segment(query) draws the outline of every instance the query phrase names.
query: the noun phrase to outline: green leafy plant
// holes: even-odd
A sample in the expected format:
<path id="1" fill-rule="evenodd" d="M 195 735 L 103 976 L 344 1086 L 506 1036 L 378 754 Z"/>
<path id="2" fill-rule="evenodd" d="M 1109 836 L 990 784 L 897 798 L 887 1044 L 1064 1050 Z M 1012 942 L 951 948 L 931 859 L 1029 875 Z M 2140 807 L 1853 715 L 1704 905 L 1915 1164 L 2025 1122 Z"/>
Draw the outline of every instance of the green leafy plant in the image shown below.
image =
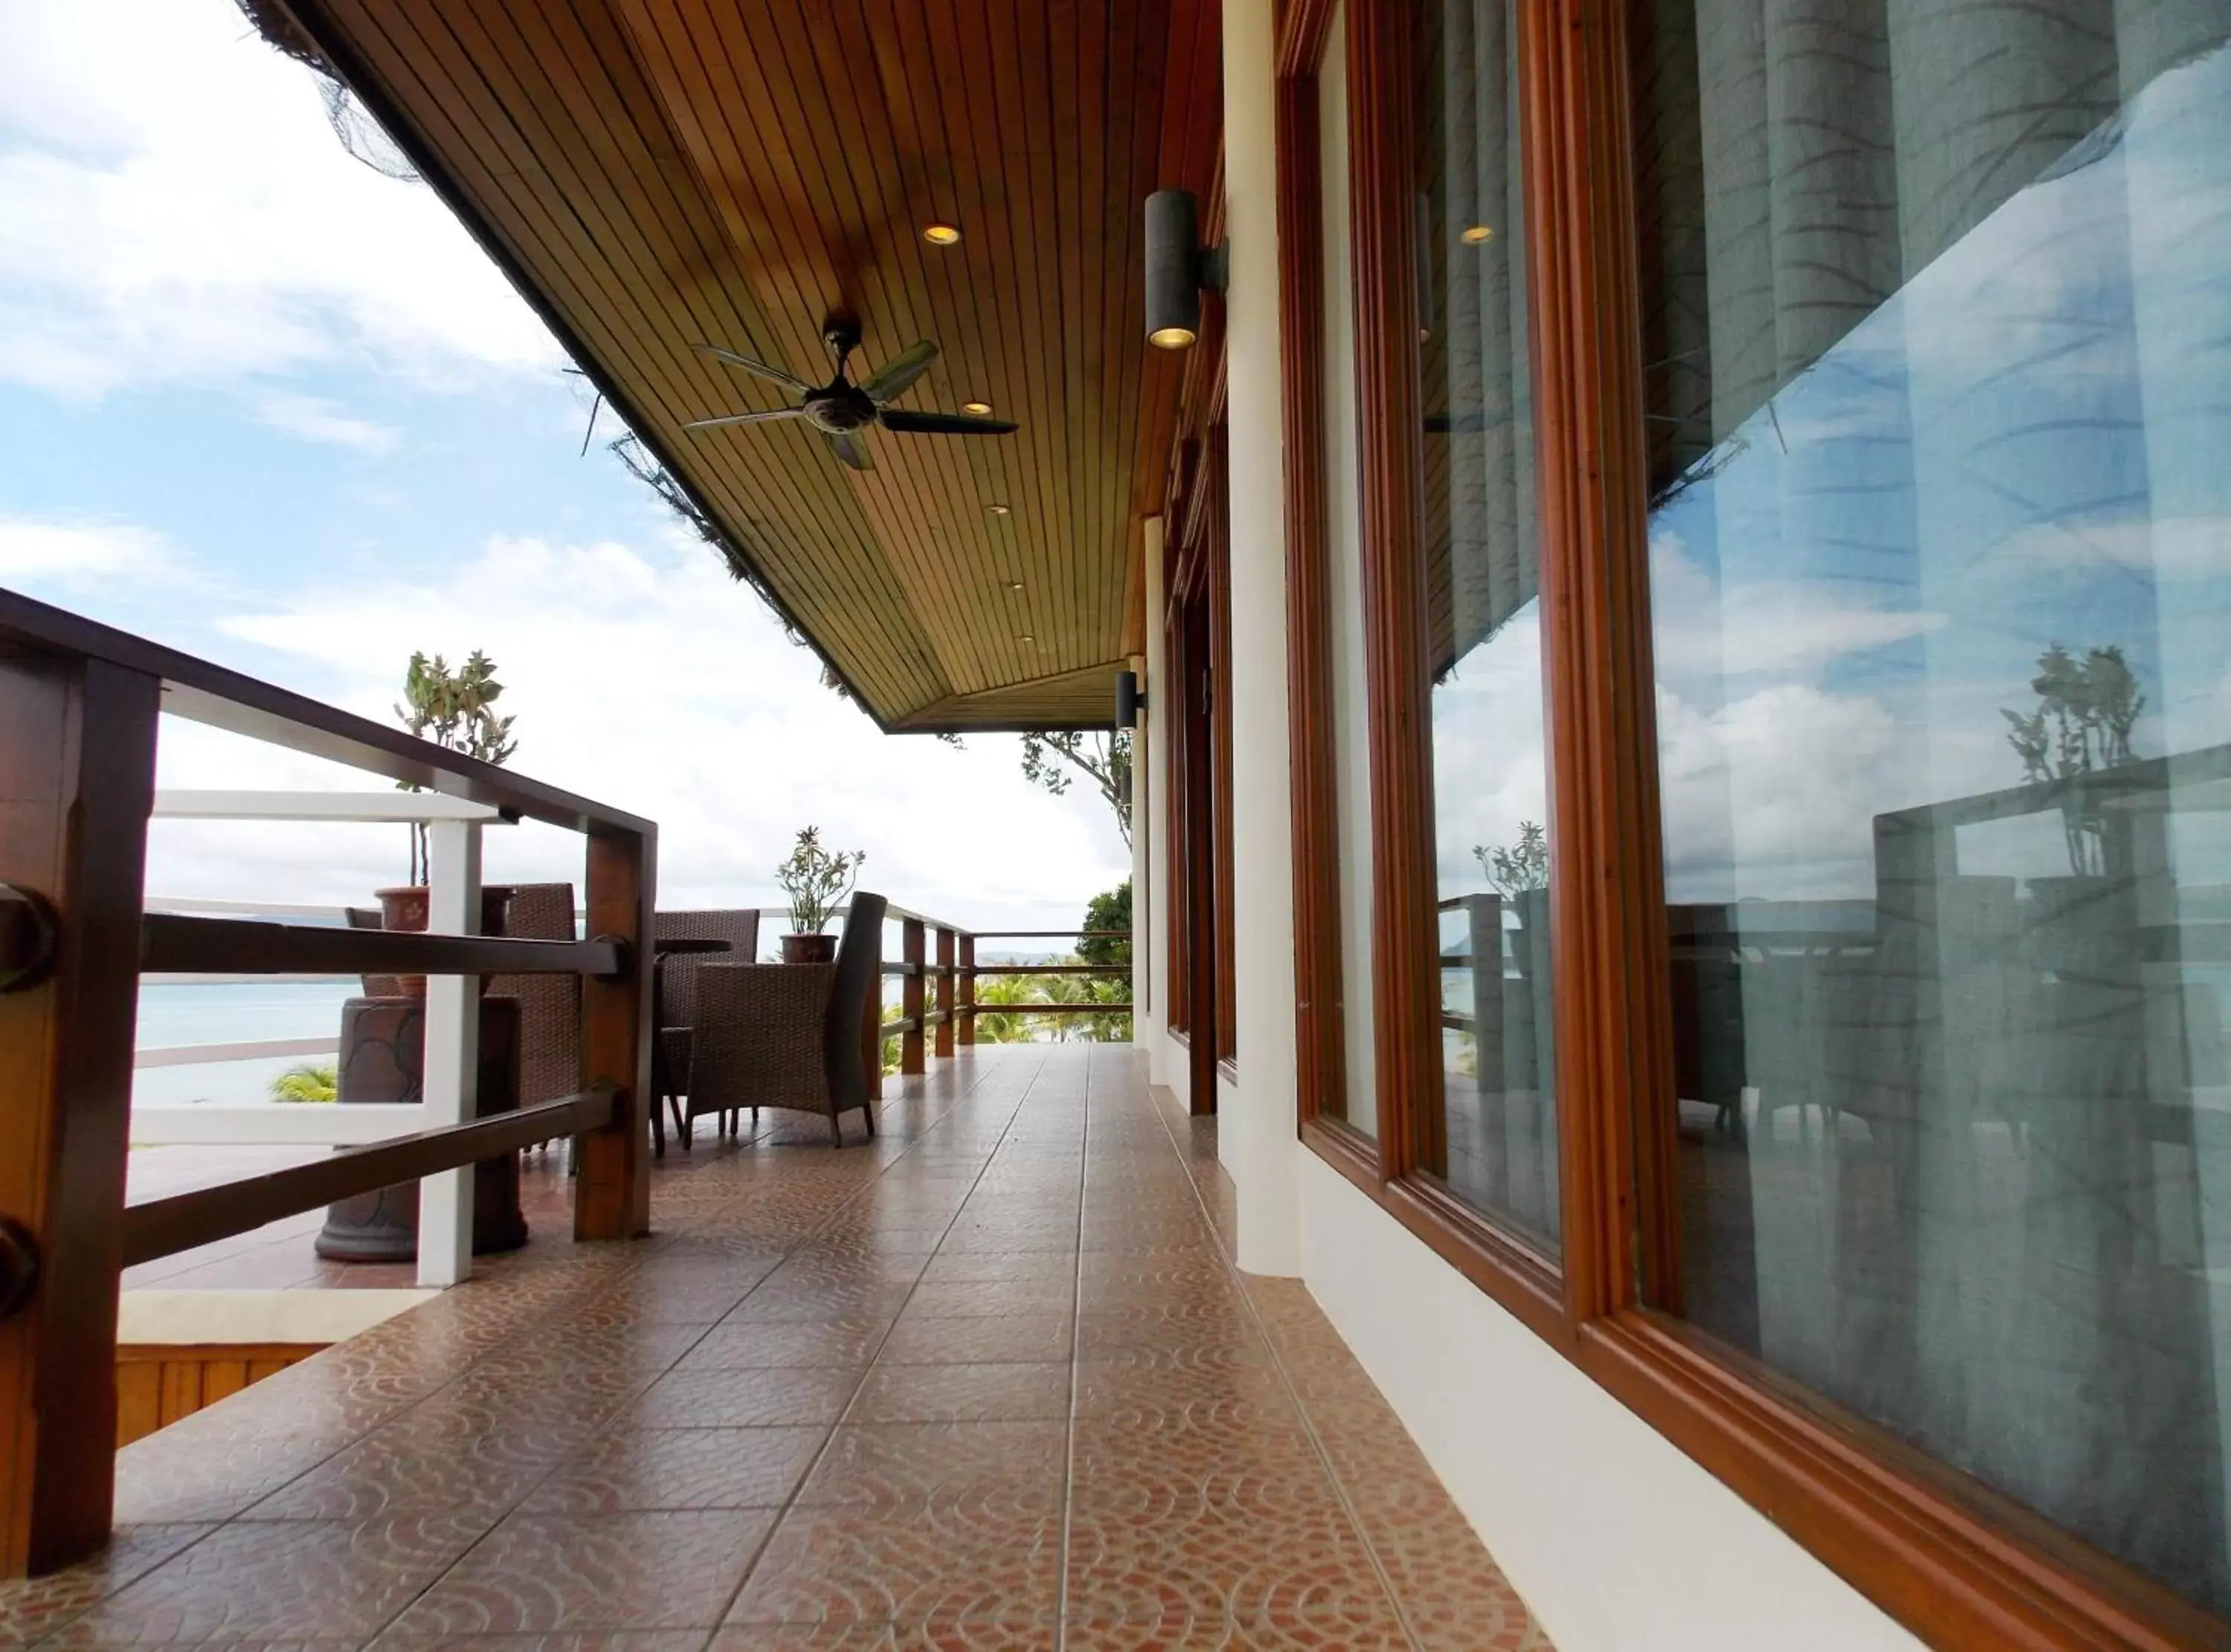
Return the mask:
<path id="1" fill-rule="evenodd" d="M 1549 881 L 1549 860 L 1545 828 L 1536 822 L 1521 822 L 1517 843 L 1506 847 L 1476 846 L 1473 851 L 1491 883 L 1508 900 L 1527 891 L 1547 889 Z"/>
<path id="2" fill-rule="evenodd" d="M 290 1103 L 332 1103 L 337 1100 L 338 1071 L 334 1063 L 300 1063 L 273 1079 L 268 1092 L 272 1100 Z"/>
<path id="3" fill-rule="evenodd" d="M 792 934 L 820 933 L 857 884 L 858 871 L 865 858 L 864 851 L 828 851 L 822 844 L 818 826 L 801 829 L 790 856 L 775 869 L 775 880 L 788 898 Z"/>
<path id="4" fill-rule="evenodd" d="M 411 734 L 496 766 L 504 765 L 516 751 L 516 742 L 510 738 L 514 718 L 496 716 L 492 707 L 504 689 L 495 677 L 496 662 L 476 649 L 459 669 L 452 673 L 443 655 L 414 651 L 406 671 L 403 701 L 394 707 L 395 714 Z M 411 827 L 411 883 L 424 883 L 427 874 L 427 831 L 420 822 Z M 424 788 L 403 782 L 402 790 L 417 791 Z"/>
<path id="5" fill-rule="evenodd" d="M 2067 783 L 2086 775 L 2136 761 L 2133 732 L 2147 702 L 2119 645 L 2091 648 L 2080 659 L 2056 640 L 2038 658 L 2039 674 L 2030 684 L 2039 703 L 2028 713 L 2001 708 L 2008 726 L 2008 739 L 2030 784 Z M 2078 875 L 2103 875 L 2107 868 L 2109 823 L 2105 815 L 2079 793 L 2062 804 L 2064 831 L 2072 871 Z"/>

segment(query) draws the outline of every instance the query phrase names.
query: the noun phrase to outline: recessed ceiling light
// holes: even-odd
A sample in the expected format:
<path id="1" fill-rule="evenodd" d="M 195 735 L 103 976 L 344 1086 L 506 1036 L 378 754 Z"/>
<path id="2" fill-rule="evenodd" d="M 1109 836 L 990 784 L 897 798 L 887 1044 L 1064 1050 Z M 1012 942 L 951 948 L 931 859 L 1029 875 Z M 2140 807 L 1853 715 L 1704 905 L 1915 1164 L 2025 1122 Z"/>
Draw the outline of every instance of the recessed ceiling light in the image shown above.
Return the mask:
<path id="1" fill-rule="evenodd" d="M 958 226 L 940 222 L 927 224 L 922 230 L 923 238 L 931 244 L 942 247 L 954 245 L 961 240 L 961 233 Z"/>
<path id="2" fill-rule="evenodd" d="M 988 402 L 978 400 L 963 403 L 961 410 L 964 413 L 973 416 L 988 416 L 993 410 L 992 406 Z"/>
<path id="3" fill-rule="evenodd" d="M 1034 642 L 1034 636 L 1031 634 L 1021 634 L 1018 638 L 1020 642 L 1027 643 Z"/>
<path id="4" fill-rule="evenodd" d="M 1014 591 L 1022 591 L 1025 588 L 1024 581 L 1017 580 L 1009 583 L 1008 588 Z"/>
<path id="5" fill-rule="evenodd" d="M 1003 504 L 992 504 L 986 507 L 990 514 L 997 516 L 1006 516 L 1010 513 L 1009 507 Z"/>
<path id="6" fill-rule="evenodd" d="M 1460 233 L 1460 239 L 1465 244 L 1476 245 L 1484 243 L 1491 239 L 1494 232 L 1491 227 L 1485 224 L 1477 223 L 1465 227 Z"/>
<path id="7" fill-rule="evenodd" d="M 1197 342 L 1197 332 L 1193 329 L 1180 326 L 1172 326 L 1154 330 L 1148 336 L 1150 345 L 1161 349 L 1173 351 L 1188 349 Z"/>

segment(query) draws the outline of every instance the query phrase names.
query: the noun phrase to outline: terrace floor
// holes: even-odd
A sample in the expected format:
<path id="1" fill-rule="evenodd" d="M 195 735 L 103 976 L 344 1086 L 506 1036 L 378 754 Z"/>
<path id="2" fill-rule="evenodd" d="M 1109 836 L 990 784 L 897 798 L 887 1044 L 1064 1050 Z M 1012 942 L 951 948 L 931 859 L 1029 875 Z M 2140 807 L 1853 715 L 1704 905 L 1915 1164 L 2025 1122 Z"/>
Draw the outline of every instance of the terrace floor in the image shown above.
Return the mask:
<path id="1" fill-rule="evenodd" d="M 1543 1648 L 1549 1644 L 1365 1375 L 1298 1283 L 1243 1277 L 1226 1260 L 1231 1202 L 1210 1133 L 1148 1090 L 1128 1048 L 1072 1044 L 990 1047 L 893 1087 L 876 1143 L 832 1152 L 816 1119 L 669 1158 L 655 1178 L 655 1237 L 624 1247 L 539 1242 L 465 1285 L 148 1437 L 120 1454 L 117 1539 L 102 1560 L 34 1584 L 0 1584 L 0 1646 L 298 1645 L 311 1652 L 443 1646 L 749 1651 L 769 1648 Z"/>

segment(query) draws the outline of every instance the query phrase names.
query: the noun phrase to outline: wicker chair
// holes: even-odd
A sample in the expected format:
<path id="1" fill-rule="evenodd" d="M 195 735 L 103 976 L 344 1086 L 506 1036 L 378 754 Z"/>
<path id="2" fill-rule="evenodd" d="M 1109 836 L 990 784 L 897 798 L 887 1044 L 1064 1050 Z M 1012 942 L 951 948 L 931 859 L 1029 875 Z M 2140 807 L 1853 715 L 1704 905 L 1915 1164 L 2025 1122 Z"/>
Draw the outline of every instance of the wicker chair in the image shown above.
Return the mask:
<path id="1" fill-rule="evenodd" d="M 686 1148 L 693 1142 L 690 1118 L 681 1107 L 680 1098 L 689 1094 L 696 1014 L 696 976 L 707 962 L 724 960 L 749 963 L 755 958 L 760 916 L 756 909 L 661 911 L 654 914 L 654 938 L 656 942 L 685 939 L 723 940 L 729 944 L 729 953 L 702 956 L 677 956 L 661 960 L 661 1057 L 666 1096 L 682 1145 Z M 723 1132 L 733 1134 L 734 1110 L 722 1114 Z"/>
<path id="2" fill-rule="evenodd" d="M 528 1107 L 579 1094 L 585 1085 L 579 978 L 559 973 L 491 976 L 488 991 L 520 1000 L 521 1107 Z M 573 887 L 569 883 L 503 886 L 510 894 L 501 933 L 511 938 L 570 940 L 577 939 Z"/>
<path id="3" fill-rule="evenodd" d="M 766 1106 L 822 1113 L 830 1119 L 833 1145 L 843 1146 L 841 1116 L 856 1107 L 862 1110 L 870 1138 L 875 1131 L 863 1050 L 864 1016 L 881 986 L 881 933 L 887 906 L 884 897 L 854 892 L 835 962 L 829 965 L 760 965 L 704 961 L 698 965 L 687 1115 Z"/>

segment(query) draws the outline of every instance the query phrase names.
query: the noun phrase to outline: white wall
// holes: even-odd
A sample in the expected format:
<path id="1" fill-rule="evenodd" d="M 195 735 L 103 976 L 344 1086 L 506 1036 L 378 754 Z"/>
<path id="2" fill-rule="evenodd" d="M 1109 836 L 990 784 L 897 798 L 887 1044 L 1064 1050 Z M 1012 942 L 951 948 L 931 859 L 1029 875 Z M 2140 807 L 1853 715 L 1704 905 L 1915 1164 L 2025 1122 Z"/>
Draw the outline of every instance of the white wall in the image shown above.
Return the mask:
<path id="1" fill-rule="evenodd" d="M 1923 1644 L 1553 1351 L 1344 1178 L 1303 1149 L 1301 1184 L 1303 1275 L 1313 1294 L 1384 1394 L 1561 1652 L 1911 1652 Z"/>

